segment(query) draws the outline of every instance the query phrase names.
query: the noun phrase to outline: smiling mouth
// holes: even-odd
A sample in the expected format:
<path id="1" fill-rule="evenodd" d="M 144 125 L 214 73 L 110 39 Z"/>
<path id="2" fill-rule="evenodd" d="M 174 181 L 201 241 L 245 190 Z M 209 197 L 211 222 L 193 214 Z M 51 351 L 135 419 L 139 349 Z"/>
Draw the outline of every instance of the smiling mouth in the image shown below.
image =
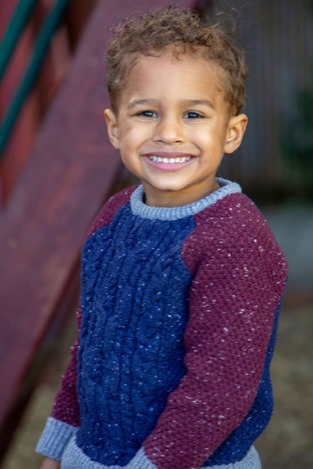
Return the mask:
<path id="1" fill-rule="evenodd" d="M 179 157 L 171 157 L 171 158 L 156 156 L 152 155 L 148 157 L 151 162 L 156 163 L 173 164 L 177 164 L 186 163 L 190 161 L 192 157 L 191 156 Z"/>

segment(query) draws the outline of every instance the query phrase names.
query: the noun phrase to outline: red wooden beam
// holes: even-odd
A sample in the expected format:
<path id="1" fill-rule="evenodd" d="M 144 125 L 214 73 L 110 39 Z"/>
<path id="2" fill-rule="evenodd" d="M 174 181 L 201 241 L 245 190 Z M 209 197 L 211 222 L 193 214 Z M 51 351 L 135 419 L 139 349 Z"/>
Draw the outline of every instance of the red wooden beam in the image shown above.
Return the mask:
<path id="1" fill-rule="evenodd" d="M 120 175 L 121 167 L 119 157 L 112 149 L 107 139 L 103 116 L 103 110 L 108 102 L 104 84 L 104 52 L 107 44 L 109 28 L 127 15 L 150 8 L 168 5 L 169 1 L 124 0 L 106 1 L 100 0 L 94 10 L 72 64 L 68 75 L 46 118 L 26 168 L 0 220 L 0 393 L 0 439 L 3 453 L 10 436 L 9 421 L 13 432 L 12 416 L 34 359 L 38 354 L 43 340 L 52 324 L 72 298 L 78 283 L 74 281 L 81 247 L 88 226 L 102 203 L 110 194 Z M 190 1 L 180 1 L 182 5 L 189 6 Z"/>

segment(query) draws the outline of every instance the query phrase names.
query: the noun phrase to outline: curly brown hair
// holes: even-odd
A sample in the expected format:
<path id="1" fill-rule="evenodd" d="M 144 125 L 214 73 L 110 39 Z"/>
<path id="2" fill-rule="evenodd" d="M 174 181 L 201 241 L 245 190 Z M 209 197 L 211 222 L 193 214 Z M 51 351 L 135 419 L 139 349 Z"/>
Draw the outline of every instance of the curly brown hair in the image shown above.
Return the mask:
<path id="1" fill-rule="evenodd" d="M 243 52 L 231 36 L 217 26 L 209 26 L 202 21 L 198 14 L 189 9 L 185 9 L 177 6 L 171 6 L 164 9 L 160 9 L 147 13 L 143 13 L 139 17 L 121 22 L 114 31 L 115 35 L 107 51 L 107 83 L 112 109 L 117 111 L 119 97 L 128 77 L 130 71 L 135 64 L 139 55 L 152 56 L 160 56 L 168 49 L 177 57 L 187 53 L 200 54 L 202 58 L 216 64 L 223 73 L 224 83 L 224 98 L 229 103 L 231 114 L 235 115 L 240 112 L 245 102 L 245 83 L 247 72 Z"/>

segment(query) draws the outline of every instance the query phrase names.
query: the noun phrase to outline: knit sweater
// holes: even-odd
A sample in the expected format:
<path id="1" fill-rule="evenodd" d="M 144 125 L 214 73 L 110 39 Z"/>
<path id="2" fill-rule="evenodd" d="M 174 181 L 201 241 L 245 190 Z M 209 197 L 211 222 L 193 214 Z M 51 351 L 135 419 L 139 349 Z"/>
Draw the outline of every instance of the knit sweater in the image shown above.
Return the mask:
<path id="1" fill-rule="evenodd" d="M 128 188 L 110 199 L 101 211 L 91 227 L 82 252 L 81 296 L 79 314 L 79 338 L 72 349 L 72 358 L 66 371 L 50 417 L 36 449 L 43 454 L 62 461 L 62 468 L 194 469 L 205 468 L 260 468 L 253 443 L 270 421 L 273 403 L 270 375 L 270 365 L 274 349 L 278 318 L 287 275 L 286 261 L 262 215 L 251 200 L 243 194 L 238 184 L 219 179 L 220 188 L 205 198 L 186 206 L 170 208 L 150 207 L 144 204 L 143 186 Z"/>

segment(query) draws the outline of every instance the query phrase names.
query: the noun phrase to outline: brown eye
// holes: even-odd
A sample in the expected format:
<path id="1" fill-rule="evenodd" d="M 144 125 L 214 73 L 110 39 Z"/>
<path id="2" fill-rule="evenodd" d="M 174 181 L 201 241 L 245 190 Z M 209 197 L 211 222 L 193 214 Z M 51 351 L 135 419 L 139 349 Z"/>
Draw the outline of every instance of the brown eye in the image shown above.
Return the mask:
<path id="1" fill-rule="evenodd" d="M 189 111 L 191 112 L 187 112 L 184 116 L 184 119 L 193 119 L 202 118 L 203 116 L 197 112 L 193 111 Z"/>
<path id="2" fill-rule="evenodd" d="M 151 118 L 155 118 L 157 117 L 157 113 L 155 111 L 151 111 L 147 110 L 148 111 L 142 111 L 137 114 L 138 115 L 144 117 Z"/>

